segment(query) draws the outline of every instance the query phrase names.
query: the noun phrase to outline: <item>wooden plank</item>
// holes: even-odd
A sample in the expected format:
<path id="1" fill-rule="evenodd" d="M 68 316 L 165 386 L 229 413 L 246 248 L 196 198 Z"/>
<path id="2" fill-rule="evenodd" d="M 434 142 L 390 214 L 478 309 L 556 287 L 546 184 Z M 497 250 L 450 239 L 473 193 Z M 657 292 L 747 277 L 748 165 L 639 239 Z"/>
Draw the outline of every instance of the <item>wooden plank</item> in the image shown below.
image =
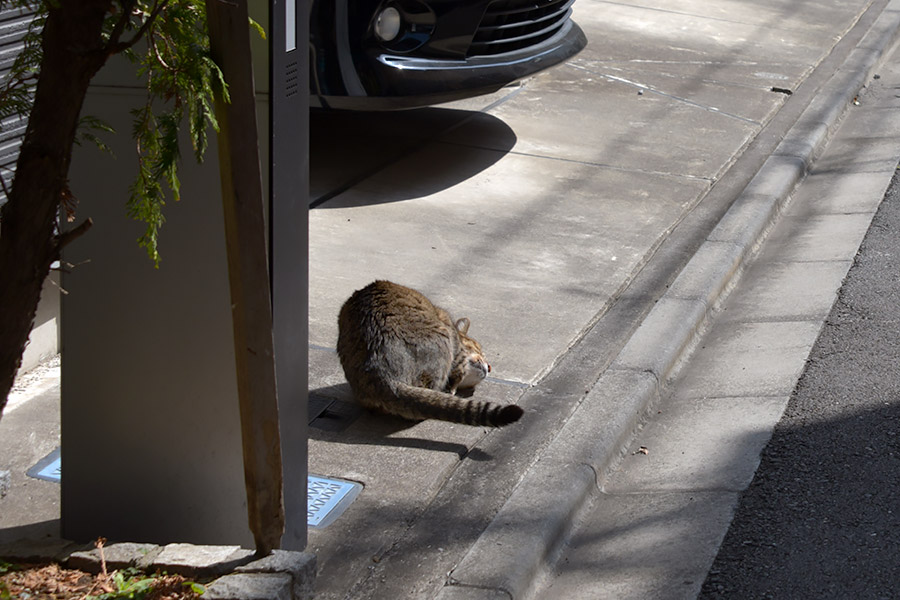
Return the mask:
<path id="1" fill-rule="evenodd" d="M 234 334 L 234 339 L 249 523 L 259 553 L 264 554 L 279 546 L 284 529 L 283 482 L 275 373 L 267 247 L 253 79 L 246 0 L 206 0 L 212 58 L 222 70 L 229 86 L 230 104 L 225 104 L 222 98 L 216 98 L 216 112 L 219 123 L 219 156 Z"/>

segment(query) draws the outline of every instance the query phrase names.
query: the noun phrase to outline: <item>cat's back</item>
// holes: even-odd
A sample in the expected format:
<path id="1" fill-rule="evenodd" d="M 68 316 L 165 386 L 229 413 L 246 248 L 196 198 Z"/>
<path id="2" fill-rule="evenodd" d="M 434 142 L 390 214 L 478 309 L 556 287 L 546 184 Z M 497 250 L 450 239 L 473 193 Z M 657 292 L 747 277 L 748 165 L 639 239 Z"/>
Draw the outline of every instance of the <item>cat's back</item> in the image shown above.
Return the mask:
<path id="1" fill-rule="evenodd" d="M 339 316 L 339 329 L 348 332 L 353 331 L 366 338 L 392 336 L 408 337 L 414 335 L 426 335 L 453 325 L 444 311 L 435 306 L 421 293 L 413 289 L 385 280 L 377 280 L 363 288 L 354 292 L 342 307 Z"/>
<path id="2" fill-rule="evenodd" d="M 421 379 L 439 382 L 446 381 L 458 344 L 458 334 L 447 313 L 434 305 L 422 294 L 415 290 L 389 281 L 378 280 L 353 293 L 339 312 L 337 351 L 347 379 L 359 397 L 378 396 L 383 385 L 398 381 L 412 384 Z"/>

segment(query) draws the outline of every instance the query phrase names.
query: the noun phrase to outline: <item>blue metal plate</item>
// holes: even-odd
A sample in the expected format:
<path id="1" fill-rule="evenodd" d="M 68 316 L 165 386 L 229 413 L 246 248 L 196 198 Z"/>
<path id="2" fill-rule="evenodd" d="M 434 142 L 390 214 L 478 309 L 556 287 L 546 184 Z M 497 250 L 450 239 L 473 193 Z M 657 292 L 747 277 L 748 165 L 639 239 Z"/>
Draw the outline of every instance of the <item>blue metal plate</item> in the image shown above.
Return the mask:
<path id="1" fill-rule="evenodd" d="M 308 475 L 308 526 L 322 528 L 333 522 L 355 499 L 362 489 L 362 485 L 356 482 Z M 53 451 L 28 470 L 26 474 L 33 478 L 59 483 L 61 478 L 61 468 L 60 447 Z"/>
<path id="2" fill-rule="evenodd" d="M 60 483 L 61 473 L 61 467 L 60 448 L 58 447 L 32 467 L 26 471 L 26 475 L 38 479 L 49 481 L 56 483 Z"/>
<path id="3" fill-rule="evenodd" d="M 356 482 L 308 475 L 308 526 L 322 528 L 334 521 L 356 497 L 362 489 L 362 485 Z"/>

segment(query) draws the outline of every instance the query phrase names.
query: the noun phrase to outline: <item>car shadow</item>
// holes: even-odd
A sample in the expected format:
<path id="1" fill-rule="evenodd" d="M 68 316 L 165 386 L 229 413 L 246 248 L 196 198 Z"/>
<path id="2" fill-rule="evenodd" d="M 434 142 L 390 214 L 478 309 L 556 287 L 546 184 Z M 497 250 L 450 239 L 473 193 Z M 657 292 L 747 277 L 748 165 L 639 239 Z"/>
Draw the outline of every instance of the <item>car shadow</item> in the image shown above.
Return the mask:
<path id="1" fill-rule="evenodd" d="M 415 110 L 387 112 L 357 112 L 310 110 L 310 208 L 326 208 L 351 205 L 395 202 L 429 195 L 453 186 L 490 167 L 512 149 L 517 140 L 515 133 L 505 122 L 484 112 L 431 107 Z M 363 182 L 367 194 L 345 194 Z M 449 135 L 465 124 L 465 135 Z"/>

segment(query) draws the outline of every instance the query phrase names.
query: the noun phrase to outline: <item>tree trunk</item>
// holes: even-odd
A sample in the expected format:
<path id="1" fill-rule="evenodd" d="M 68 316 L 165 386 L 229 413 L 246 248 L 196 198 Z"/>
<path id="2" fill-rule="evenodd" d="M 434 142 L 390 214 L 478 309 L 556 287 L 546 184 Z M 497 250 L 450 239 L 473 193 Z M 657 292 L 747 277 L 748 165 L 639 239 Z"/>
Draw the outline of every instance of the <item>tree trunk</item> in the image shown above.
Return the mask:
<path id="1" fill-rule="evenodd" d="M 60 0 L 49 12 L 42 38 L 43 56 L 33 106 L 17 163 L 15 177 L 7 202 L 0 210 L 0 348 L 0 412 L 5 405 L 32 327 L 44 280 L 69 235 L 56 233 L 56 220 L 63 192 L 66 188 L 72 149 L 83 101 L 90 81 L 106 60 L 107 54 L 101 38 L 102 25 L 111 3 L 107 0 Z"/>

